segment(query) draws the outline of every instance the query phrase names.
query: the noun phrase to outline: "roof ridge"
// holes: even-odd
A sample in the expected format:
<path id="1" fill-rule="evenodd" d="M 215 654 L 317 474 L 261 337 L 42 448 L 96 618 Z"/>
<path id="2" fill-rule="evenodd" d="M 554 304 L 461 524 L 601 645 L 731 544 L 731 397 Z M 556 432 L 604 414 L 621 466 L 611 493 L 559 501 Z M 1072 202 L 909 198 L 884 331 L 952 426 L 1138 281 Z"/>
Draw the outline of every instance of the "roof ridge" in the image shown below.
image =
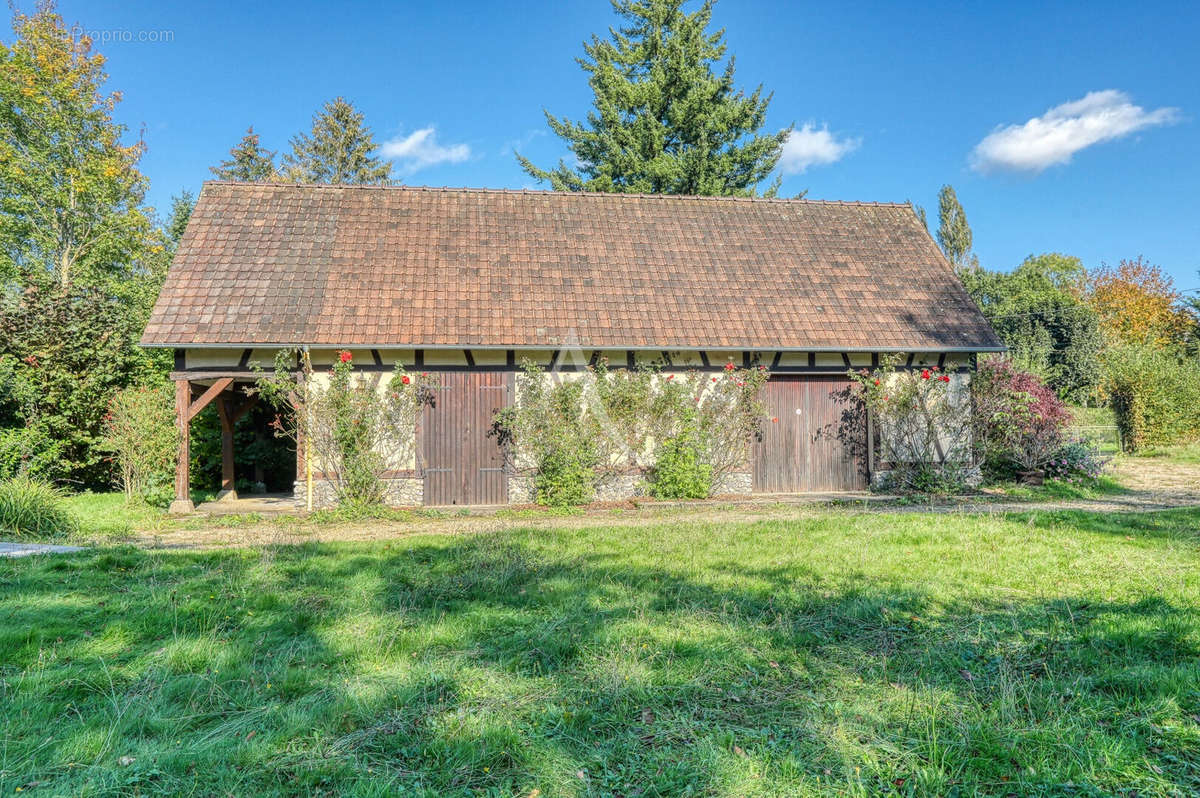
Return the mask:
<path id="1" fill-rule="evenodd" d="M 895 202 L 766 197 L 743 197 L 610 192 L 570 191 L 566 192 L 542 189 L 524 189 L 399 185 L 361 185 L 272 181 L 251 182 L 223 180 L 206 180 L 203 184 L 281 188 L 300 188 L 318 190 L 374 190 L 474 194 L 506 194 L 539 195 L 566 197 L 608 197 L 656 200 L 713 201 L 759 203 L 800 204 L 878 207 L 912 207 L 910 202 Z"/>

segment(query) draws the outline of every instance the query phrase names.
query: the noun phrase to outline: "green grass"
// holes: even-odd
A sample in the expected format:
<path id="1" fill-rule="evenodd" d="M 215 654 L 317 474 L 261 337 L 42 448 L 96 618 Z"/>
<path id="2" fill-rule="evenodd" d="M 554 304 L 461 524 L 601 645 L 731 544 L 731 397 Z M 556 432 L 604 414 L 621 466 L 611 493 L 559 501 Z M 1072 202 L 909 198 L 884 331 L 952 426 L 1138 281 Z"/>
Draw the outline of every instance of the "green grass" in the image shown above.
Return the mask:
<path id="1" fill-rule="evenodd" d="M 1190 464 L 1200 464 L 1200 441 L 1190 443 L 1171 446 L 1154 448 L 1140 453 L 1136 456 L 1150 458 L 1163 459 L 1175 462 Z"/>
<path id="2" fill-rule="evenodd" d="M 809 520 L 735 524 L 674 524 L 406 538 L 388 543 L 272 547 L 200 553 L 120 548 L 62 557 L 0 561 L 0 794 L 240 795 L 474 796 L 902 795 L 1184 796 L 1200 789 L 1200 510 L 1125 515 L 1066 512 L 997 516 L 855 513 L 839 509 Z"/>
<path id="3" fill-rule="evenodd" d="M 1073 483 L 1061 480 L 1048 480 L 1038 487 L 1016 483 L 1007 483 L 991 487 L 1006 496 L 1021 501 L 1042 501 L 1096 499 L 1126 493 L 1127 489 L 1118 481 L 1111 477 L 1102 475 L 1094 480 L 1079 480 Z"/>

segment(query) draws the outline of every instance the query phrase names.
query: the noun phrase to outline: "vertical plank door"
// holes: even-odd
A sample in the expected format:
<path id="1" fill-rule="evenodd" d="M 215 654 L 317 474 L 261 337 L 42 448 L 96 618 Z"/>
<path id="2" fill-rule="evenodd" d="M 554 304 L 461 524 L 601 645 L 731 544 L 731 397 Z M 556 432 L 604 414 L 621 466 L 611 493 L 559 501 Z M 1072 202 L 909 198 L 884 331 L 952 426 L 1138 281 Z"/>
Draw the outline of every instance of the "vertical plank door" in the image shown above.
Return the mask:
<path id="1" fill-rule="evenodd" d="M 421 422 L 421 467 L 424 474 L 424 503 L 429 506 L 502 504 L 507 502 L 507 479 L 503 467 L 502 453 L 494 436 L 489 435 L 495 412 L 509 403 L 511 375 L 500 372 L 468 372 L 442 372 L 434 404 L 424 410 Z"/>
<path id="2" fill-rule="evenodd" d="M 763 400 L 767 413 L 762 440 L 753 447 L 753 488 L 755 492 L 772 493 L 861 490 L 867 486 L 867 475 L 863 460 L 864 448 L 858 444 L 860 438 L 865 441 L 865 421 L 862 429 L 851 413 L 845 394 L 852 383 L 848 378 L 837 376 L 773 376 L 764 388 Z"/>

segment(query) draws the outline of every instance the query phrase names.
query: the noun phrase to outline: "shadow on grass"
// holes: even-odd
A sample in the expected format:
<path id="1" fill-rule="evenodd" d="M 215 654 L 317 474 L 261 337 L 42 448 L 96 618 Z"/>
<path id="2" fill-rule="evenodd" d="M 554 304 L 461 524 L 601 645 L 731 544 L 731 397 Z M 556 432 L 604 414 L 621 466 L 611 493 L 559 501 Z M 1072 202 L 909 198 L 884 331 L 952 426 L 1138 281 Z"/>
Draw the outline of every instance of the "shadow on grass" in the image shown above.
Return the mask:
<path id="1" fill-rule="evenodd" d="M 1191 794 L 1200 789 L 1200 617 L 1196 608 L 1153 595 L 1122 603 L 1069 594 L 1043 598 L 964 595 L 949 601 L 917 584 L 889 588 L 856 574 L 829 574 L 818 562 L 745 563 L 732 556 L 696 564 L 610 553 L 557 532 L 509 533 L 378 546 L 307 546 L 221 553 L 147 553 L 131 549 L 5 567 L 0 573 L 0 669 L 5 747 L 0 764 L 0 790 L 36 783 L 52 791 L 337 794 L 651 795 L 828 792 L 835 794 L 1101 794 L 1129 788 L 1141 795 Z M 1116 533 L 1106 517 L 1075 513 L 1070 523 Z M 1151 517 L 1138 518 L 1136 534 L 1167 534 Z M 628 547 L 654 546 L 648 536 L 628 540 Z"/>

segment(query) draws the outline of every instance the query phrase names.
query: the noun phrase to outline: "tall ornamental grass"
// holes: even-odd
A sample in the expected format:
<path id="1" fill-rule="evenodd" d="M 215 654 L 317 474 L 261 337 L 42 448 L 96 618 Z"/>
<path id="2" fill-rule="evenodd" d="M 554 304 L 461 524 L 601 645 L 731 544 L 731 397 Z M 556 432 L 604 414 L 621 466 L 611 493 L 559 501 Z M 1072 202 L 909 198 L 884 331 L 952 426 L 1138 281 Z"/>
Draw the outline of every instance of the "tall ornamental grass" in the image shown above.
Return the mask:
<path id="1" fill-rule="evenodd" d="M 69 537 L 79 530 L 78 520 L 65 508 L 63 492 L 54 486 L 22 475 L 0 482 L 0 535 L 21 540 L 51 540 Z"/>

